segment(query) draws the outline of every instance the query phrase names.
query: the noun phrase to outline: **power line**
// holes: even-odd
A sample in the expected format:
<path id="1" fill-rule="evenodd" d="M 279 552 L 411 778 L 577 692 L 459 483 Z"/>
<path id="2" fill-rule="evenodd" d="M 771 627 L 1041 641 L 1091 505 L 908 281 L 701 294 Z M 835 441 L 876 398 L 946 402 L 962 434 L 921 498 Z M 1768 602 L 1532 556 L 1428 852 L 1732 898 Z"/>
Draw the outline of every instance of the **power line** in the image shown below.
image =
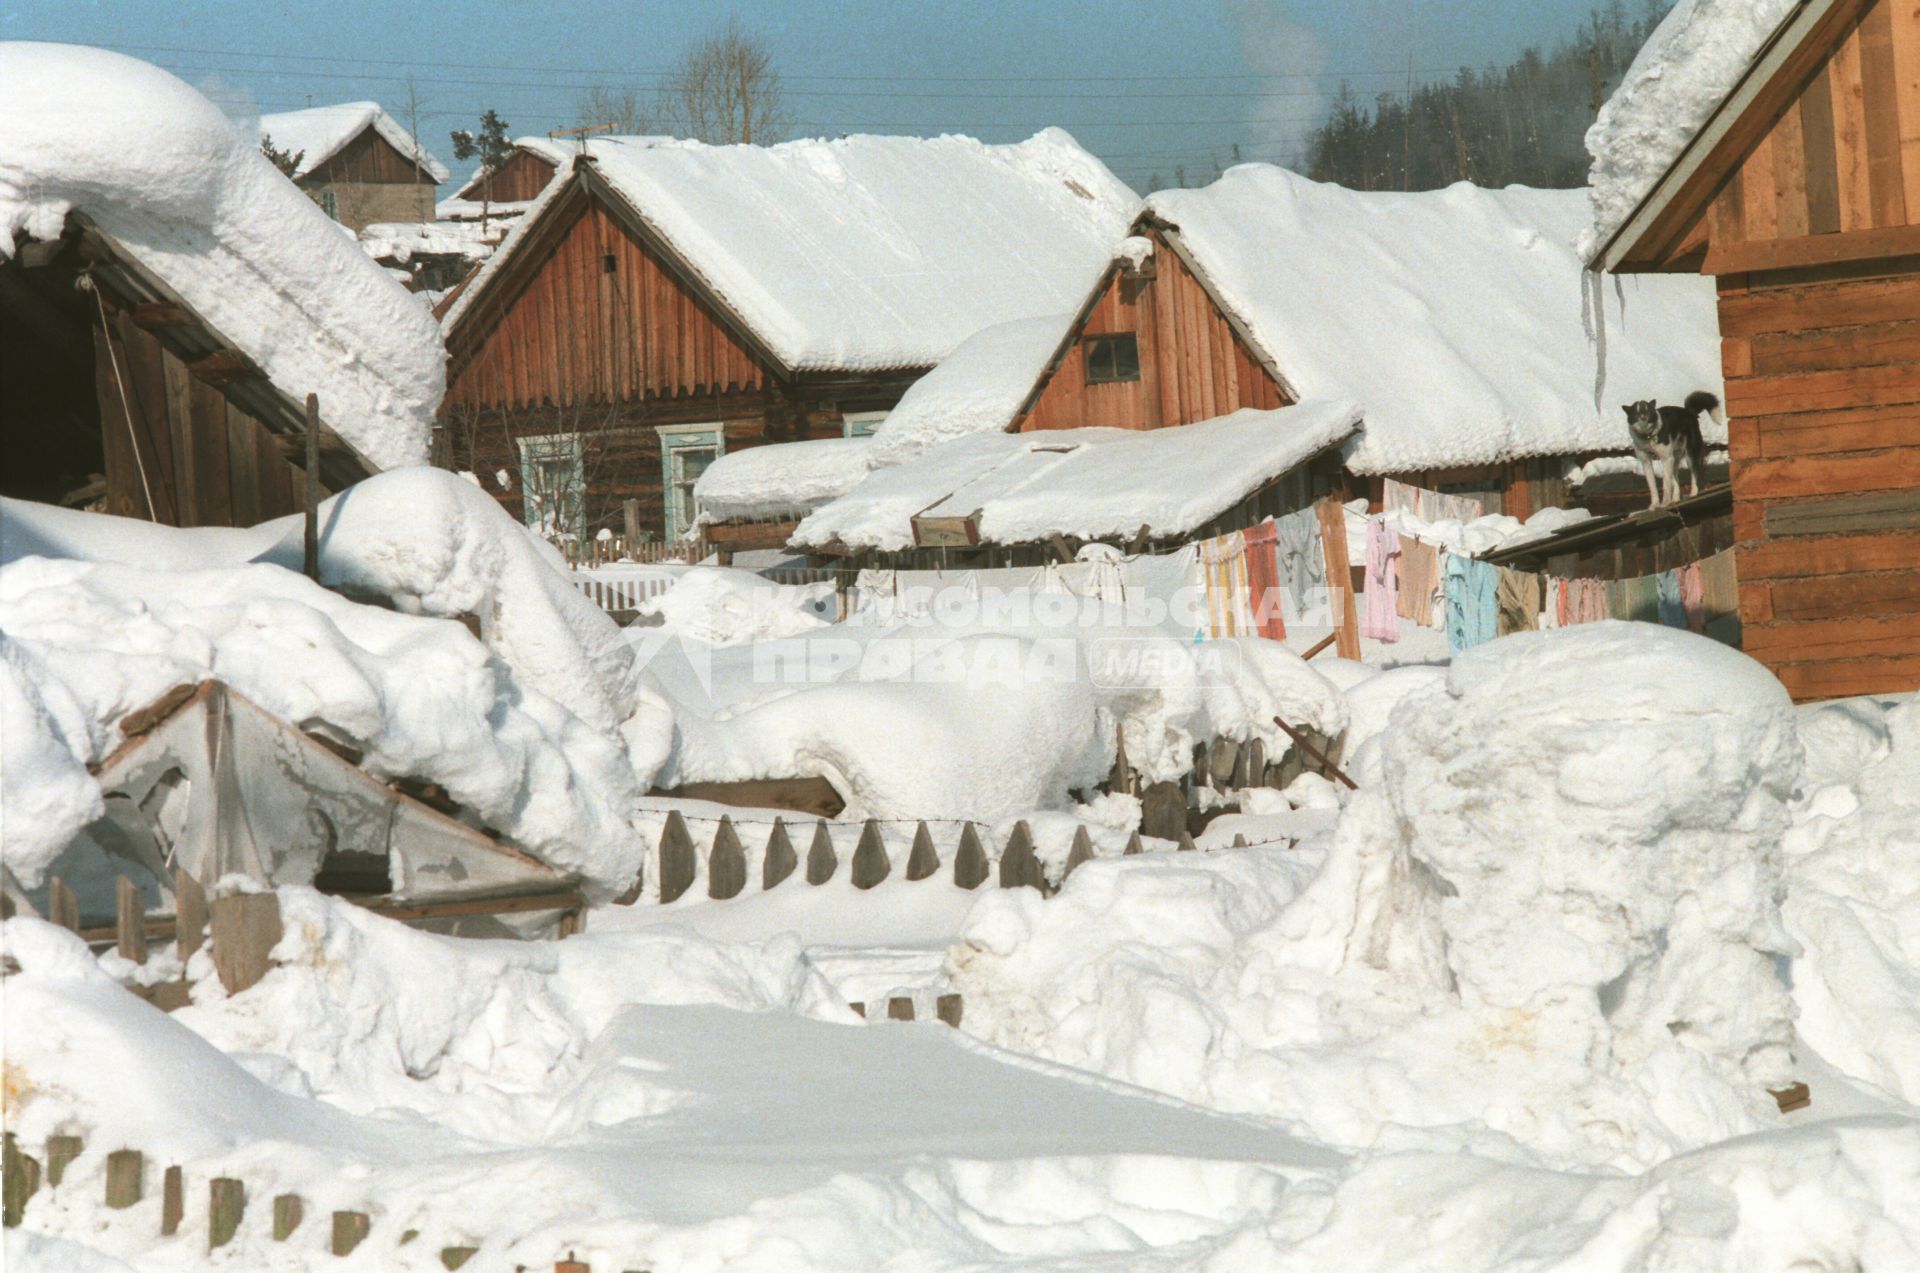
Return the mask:
<path id="1" fill-rule="evenodd" d="M 859 75 L 782 75 L 783 81 L 906 83 L 1076 83 L 1149 82 L 1175 83 L 1244 80 L 1313 80 L 1406 75 L 1410 68 L 1398 66 L 1384 69 L 1273 73 L 1259 72 L 1195 75 L 997 76 Z M 674 68 L 578 68 L 487 63 L 427 62 L 405 59 L 350 58 L 324 55 L 128 43 L 103 45 L 123 52 L 154 52 L 243 57 L 367 66 L 438 67 L 455 70 L 495 70 L 588 76 L 665 77 L 675 74 Z M 1462 64 L 1411 68 L 1416 73 L 1455 73 Z"/>

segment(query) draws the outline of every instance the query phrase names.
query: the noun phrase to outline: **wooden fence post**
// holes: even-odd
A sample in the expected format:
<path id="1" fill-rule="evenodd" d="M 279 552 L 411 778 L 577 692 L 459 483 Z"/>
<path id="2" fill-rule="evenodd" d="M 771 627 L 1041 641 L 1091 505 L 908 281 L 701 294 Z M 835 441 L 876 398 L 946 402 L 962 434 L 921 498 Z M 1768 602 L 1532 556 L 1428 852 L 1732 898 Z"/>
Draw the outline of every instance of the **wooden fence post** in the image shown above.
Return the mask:
<path id="1" fill-rule="evenodd" d="M 439 1259 L 444 1268 L 450 1271 L 459 1269 L 469 1261 L 478 1250 L 475 1246 L 450 1246 L 441 1248 Z"/>
<path id="2" fill-rule="evenodd" d="M 644 890 L 645 873 L 644 860 L 637 867 L 632 881 L 626 890 L 614 899 L 614 905 L 629 906 L 634 904 L 643 896 Z"/>
<path id="3" fill-rule="evenodd" d="M 1123 855 L 1137 855 L 1143 851 L 1143 847 L 1140 832 L 1136 830 L 1130 833 Z"/>
<path id="4" fill-rule="evenodd" d="M 235 1235 L 244 1215 L 245 1205 L 245 1186 L 240 1180 L 222 1177 L 211 1180 L 209 1184 L 209 1250 L 217 1249 L 231 1240 Z"/>
<path id="5" fill-rule="evenodd" d="M 285 1241 L 298 1227 L 304 1218 L 304 1201 L 296 1194 L 282 1194 L 274 1198 L 272 1215 L 273 1237 L 274 1241 Z"/>
<path id="6" fill-rule="evenodd" d="M 66 1169 L 83 1150 L 83 1139 L 74 1135 L 56 1135 L 48 1137 L 45 1146 L 45 1178 L 48 1186 L 57 1188 L 64 1179 Z"/>
<path id="7" fill-rule="evenodd" d="M 268 893 L 238 893 L 214 899 L 210 907 L 210 931 L 213 961 L 221 982 L 229 994 L 238 994 L 258 982 L 271 968 L 270 953 L 282 936 L 283 930 L 277 894 Z"/>
<path id="8" fill-rule="evenodd" d="M 1188 806 L 1187 797 L 1178 784 L 1168 781 L 1149 784 L 1141 794 L 1142 808 L 1141 831 L 1150 836 L 1163 839 L 1175 839 L 1185 825 Z"/>
<path id="9" fill-rule="evenodd" d="M 57 876 L 52 876 L 49 885 L 48 919 L 52 923 L 76 933 L 80 932 L 80 914 L 77 896 L 64 880 Z"/>
<path id="10" fill-rule="evenodd" d="M 723 814 L 716 829 L 709 855 L 709 898 L 720 900 L 730 899 L 740 894 L 745 889 L 746 873 L 744 850 L 729 816 Z"/>
<path id="11" fill-rule="evenodd" d="M 766 843 L 762 867 L 762 890 L 772 889 L 792 875 L 797 865 L 797 858 L 782 818 L 776 815 Z"/>
<path id="12" fill-rule="evenodd" d="M 1183 828 L 1178 837 L 1177 847 L 1179 851 L 1195 851 L 1197 847 L 1190 832 Z"/>
<path id="13" fill-rule="evenodd" d="M 697 875 L 695 850 L 690 833 L 681 814 L 676 810 L 668 813 L 663 828 L 659 848 L 660 900 L 663 904 L 673 902 L 691 887 Z"/>
<path id="14" fill-rule="evenodd" d="M 303 572 L 317 584 L 320 578 L 318 554 L 318 529 L 317 512 L 320 495 L 319 464 L 319 411 L 317 395 L 309 392 L 305 402 L 305 468 L 304 481 Z"/>
<path id="15" fill-rule="evenodd" d="M 145 964 L 148 954 L 145 918 L 145 901 L 140 889 L 131 879 L 121 874 L 116 880 L 116 949 L 120 956 L 136 964 Z"/>
<path id="16" fill-rule="evenodd" d="M 989 876 L 989 863 L 974 824 L 969 822 L 964 824 L 954 859 L 954 881 L 957 887 L 967 890 L 977 889 Z"/>
<path id="17" fill-rule="evenodd" d="M 1089 835 L 1084 825 L 1077 828 L 1071 846 L 1069 855 L 1062 874 L 1062 884 L 1081 865 L 1092 860 L 1095 856 Z"/>
<path id="18" fill-rule="evenodd" d="M 1047 890 L 1043 872 L 1034 850 L 1030 830 L 1025 820 L 1016 823 L 1000 859 L 999 883 L 1002 888 L 1033 887 L 1045 894 Z"/>
<path id="19" fill-rule="evenodd" d="M 362 1212 L 337 1210 L 332 1213 L 332 1223 L 330 1239 L 330 1251 L 336 1256 L 349 1255 L 370 1233 L 370 1216 Z"/>
<path id="20" fill-rule="evenodd" d="M 936 1018 L 954 1029 L 961 1025 L 963 1005 L 961 993 L 945 993 L 936 998 Z"/>
<path id="21" fill-rule="evenodd" d="M 557 1261 L 554 1266 L 554 1273 L 592 1273 L 589 1265 L 574 1258 L 574 1253 L 570 1251 L 566 1259 Z"/>
<path id="22" fill-rule="evenodd" d="M 895 996 L 888 1000 L 887 1013 L 888 1019 L 911 1022 L 915 1019 L 914 1003 L 910 996 Z"/>
<path id="23" fill-rule="evenodd" d="M 7 1228 L 18 1227 L 22 1222 L 25 1206 L 41 1184 L 41 1168 L 39 1162 L 19 1150 L 16 1134 L 7 1131 L 4 1135 L 4 1148 L 0 1153 L 0 1218 Z"/>
<path id="24" fill-rule="evenodd" d="M 936 874 L 941 863 L 929 828 L 925 821 L 920 821 L 917 827 L 906 871 L 906 878 L 910 881 L 922 880 Z"/>
<path id="25" fill-rule="evenodd" d="M 184 1216 L 184 1192 L 183 1169 L 177 1165 L 168 1166 L 163 1174 L 161 1236 L 171 1236 L 177 1233 Z"/>
<path id="26" fill-rule="evenodd" d="M 864 824 L 852 861 L 850 879 L 856 889 L 870 889 L 884 880 L 890 872 L 891 865 L 880 830 L 875 820 L 868 818 Z"/>
<path id="27" fill-rule="evenodd" d="M 1230 788 L 1235 776 L 1240 746 L 1233 740 L 1226 738 L 1216 738 L 1211 745 L 1209 760 L 1210 785 L 1217 790 L 1226 790 Z"/>
<path id="28" fill-rule="evenodd" d="M 174 876 L 175 890 L 175 930 L 179 956 L 183 965 L 204 943 L 209 917 L 208 905 L 204 890 L 198 881 L 184 869 L 176 869 Z"/>
<path id="29" fill-rule="evenodd" d="M 111 1209 L 124 1209 L 138 1203 L 143 1195 L 144 1158 L 140 1151 L 128 1149 L 112 1151 L 107 1157 L 104 1196 L 105 1206 Z"/>
<path id="30" fill-rule="evenodd" d="M 810 885 L 822 885 L 831 879 L 837 870 L 837 857 L 826 821 L 818 820 L 808 854 L 806 878 Z"/>

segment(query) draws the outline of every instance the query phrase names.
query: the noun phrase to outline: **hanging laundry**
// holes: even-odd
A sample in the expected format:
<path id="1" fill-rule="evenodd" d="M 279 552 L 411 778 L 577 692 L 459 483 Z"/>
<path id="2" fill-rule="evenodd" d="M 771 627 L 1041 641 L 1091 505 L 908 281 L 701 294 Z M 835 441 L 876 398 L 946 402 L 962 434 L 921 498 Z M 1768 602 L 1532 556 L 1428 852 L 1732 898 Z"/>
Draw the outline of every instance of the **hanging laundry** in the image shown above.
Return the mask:
<path id="1" fill-rule="evenodd" d="M 1678 570 L 1666 570 L 1654 576 L 1656 588 L 1656 602 L 1659 622 L 1668 627 L 1681 628 L 1686 627 L 1686 614 L 1682 598 L 1681 583 Z"/>
<path id="2" fill-rule="evenodd" d="M 1496 597 L 1496 634 L 1503 636 L 1536 629 L 1541 606 L 1541 588 L 1539 575 L 1497 568 Z"/>
<path id="3" fill-rule="evenodd" d="M 1687 629 L 1697 634 L 1703 634 L 1705 630 L 1705 602 L 1701 563 L 1696 561 L 1684 566 L 1680 572 L 1680 591 Z"/>
<path id="4" fill-rule="evenodd" d="M 1258 635 L 1273 640 L 1284 640 L 1286 635 L 1283 615 L 1285 594 L 1280 585 L 1276 527 L 1271 520 L 1259 524 L 1243 532 L 1250 605 L 1255 629 Z"/>
<path id="5" fill-rule="evenodd" d="M 1324 612 L 1327 583 L 1324 549 L 1317 510 L 1310 507 L 1275 519 L 1273 523 L 1278 577 L 1291 599 L 1296 619 Z"/>
<path id="6" fill-rule="evenodd" d="M 1497 605 L 1498 569 L 1492 565 L 1466 557 L 1449 554 L 1444 557 L 1443 568 L 1446 603 L 1446 619 L 1449 648 L 1455 654 L 1493 639 L 1497 633 Z"/>
<path id="7" fill-rule="evenodd" d="M 1484 502 L 1470 497 L 1445 494 L 1385 479 L 1383 483 L 1382 511 L 1405 511 L 1429 523 L 1455 519 L 1464 524 L 1487 514 Z"/>
<path id="8" fill-rule="evenodd" d="M 1397 610 L 1399 616 L 1426 627 L 1434 626 L 1434 600 L 1440 581 L 1439 575 L 1440 553 L 1434 546 L 1409 536 L 1401 536 L 1398 561 Z"/>
<path id="9" fill-rule="evenodd" d="M 1401 551 L 1400 536 L 1377 519 L 1368 519 L 1363 614 L 1359 631 L 1363 637 L 1385 643 L 1396 643 L 1399 638 L 1397 591 L 1398 576 L 1396 565 Z"/>
<path id="10" fill-rule="evenodd" d="M 1248 579 L 1243 534 L 1234 532 L 1203 541 L 1199 544 L 1201 561 L 1205 571 L 1209 635 L 1218 638 L 1253 634 L 1253 624 L 1248 599 Z"/>
<path id="11" fill-rule="evenodd" d="M 1574 621 L 1571 594 L 1571 581 L 1560 579 L 1554 581 L 1554 601 L 1555 627 L 1569 627 Z"/>
<path id="12" fill-rule="evenodd" d="M 1617 615 L 1637 622 L 1660 623 L 1659 587 L 1656 576 L 1639 576 L 1624 581 L 1625 615 Z"/>
<path id="13" fill-rule="evenodd" d="M 1727 549 L 1701 562 L 1701 582 L 1706 623 L 1739 614 L 1738 589 L 1733 550 Z"/>

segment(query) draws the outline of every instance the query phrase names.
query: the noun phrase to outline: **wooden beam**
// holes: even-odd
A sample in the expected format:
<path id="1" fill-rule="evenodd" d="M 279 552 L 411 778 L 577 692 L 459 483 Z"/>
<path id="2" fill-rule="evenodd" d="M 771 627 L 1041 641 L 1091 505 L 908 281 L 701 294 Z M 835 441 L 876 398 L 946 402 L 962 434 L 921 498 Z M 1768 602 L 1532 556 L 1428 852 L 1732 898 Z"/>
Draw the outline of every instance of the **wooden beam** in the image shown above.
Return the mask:
<path id="1" fill-rule="evenodd" d="M 712 523 L 706 526 L 703 532 L 709 547 L 723 551 L 742 551 L 783 548 L 798 526 L 797 518 L 783 521 L 767 522 Z"/>
<path id="2" fill-rule="evenodd" d="M 133 305 L 130 312 L 132 320 L 137 326 L 150 331 L 164 328 L 190 326 L 197 320 L 182 306 L 169 302 L 146 302 Z"/>
<path id="3" fill-rule="evenodd" d="M 211 385 L 222 386 L 249 379 L 264 379 L 265 375 L 246 354 L 238 350 L 229 348 L 216 350 L 188 363 L 188 370 L 197 378 Z"/>
<path id="4" fill-rule="evenodd" d="M 1875 229 L 1838 232 L 1769 242 L 1745 242 L 1715 245 L 1708 250 L 1701 272 L 1716 276 L 1828 265 L 1920 255 L 1920 226 L 1909 225 Z"/>

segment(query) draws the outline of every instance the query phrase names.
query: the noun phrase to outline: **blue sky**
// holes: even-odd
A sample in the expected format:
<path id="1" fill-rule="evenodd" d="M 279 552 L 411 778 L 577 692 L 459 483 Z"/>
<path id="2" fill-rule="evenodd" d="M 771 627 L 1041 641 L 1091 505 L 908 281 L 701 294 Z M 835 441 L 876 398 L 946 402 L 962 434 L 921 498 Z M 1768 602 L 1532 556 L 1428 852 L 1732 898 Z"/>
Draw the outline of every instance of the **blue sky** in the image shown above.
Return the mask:
<path id="1" fill-rule="evenodd" d="M 166 66 L 195 85 L 215 81 L 268 111 L 370 97 L 395 108 L 411 75 L 423 103 L 420 130 L 429 149 L 450 162 L 449 132 L 494 105 L 519 134 L 572 125 L 584 86 L 633 84 L 649 96 L 659 74 L 687 44 L 733 16 L 770 46 L 801 133 L 963 131 L 994 141 L 1024 137 L 1045 124 L 1063 125 L 1136 187 L 1183 166 L 1195 177 L 1232 156 L 1288 162 L 1343 77 L 1363 95 L 1404 90 L 1408 78 L 1445 78 L 1455 67 L 1504 61 L 1529 43 L 1551 44 L 1583 20 L 1591 0 L 1135 0 L 967 3 L 944 0 L 855 0 L 830 4 L 750 0 L 730 6 L 660 0 L 348 0 L 296 4 L 227 0 L 0 0 L 0 38 L 56 40 L 113 46 Z"/>

